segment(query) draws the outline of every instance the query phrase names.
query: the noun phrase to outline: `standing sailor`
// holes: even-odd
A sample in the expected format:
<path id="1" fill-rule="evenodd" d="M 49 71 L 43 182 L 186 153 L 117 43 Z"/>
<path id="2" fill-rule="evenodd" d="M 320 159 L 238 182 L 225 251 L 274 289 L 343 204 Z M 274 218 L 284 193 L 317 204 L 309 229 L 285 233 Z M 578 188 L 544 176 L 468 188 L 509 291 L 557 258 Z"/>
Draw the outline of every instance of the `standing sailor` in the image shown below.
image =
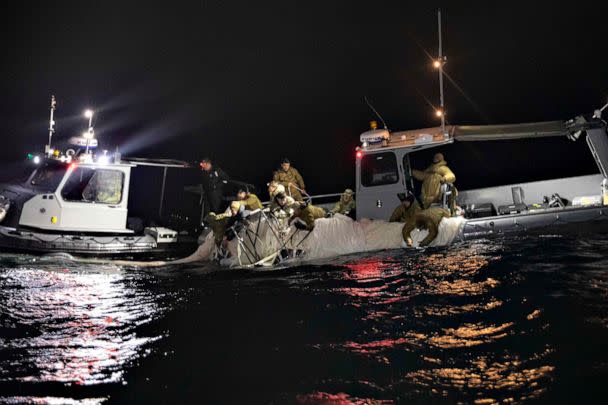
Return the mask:
<path id="1" fill-rule="evenodd" d="M 440 203 L 442 198 L 442 191 L 441 189 L 443 184 L 453 185 L 456 179 L 455 175 L 447 165 L 447 164 L 442 153 L 436 153 L 433 158 L 432 164 L 427 167 L 424 171 L 412 170 L 413 177 L 422 182 L 421 198 L 424 209 L 428 208 L 434 203 Z M 453 193 L 452 198 L 456 197 Z"/>
<path id="2" fill-rule="evenodd" d="M 229 177 L 222 169 L 216 166 L 214 167 L 211 160 L 208 157 L 201 160 L 200 165 L 203 174 L 202 179 L 202 184 L 205 196 L 206 207 L 205 208 L 205 212 L 213 212 L 218 213 L 222 211 L 223 201 L 223 186 L 228 183 Z"/>
<path id="3" fill-rule="evenodd" d="M 274 172 L 273 180 L 281 184 L 285 187 L 287 194 L 292 197 L 297 201 L 304 201 L 301 193 L 305 193 L 305 186 L 304 181 L 298 170 L 292 167 L 288 158 L 284 158 L 281 163 L 281 166 L 278 170 Z"/>

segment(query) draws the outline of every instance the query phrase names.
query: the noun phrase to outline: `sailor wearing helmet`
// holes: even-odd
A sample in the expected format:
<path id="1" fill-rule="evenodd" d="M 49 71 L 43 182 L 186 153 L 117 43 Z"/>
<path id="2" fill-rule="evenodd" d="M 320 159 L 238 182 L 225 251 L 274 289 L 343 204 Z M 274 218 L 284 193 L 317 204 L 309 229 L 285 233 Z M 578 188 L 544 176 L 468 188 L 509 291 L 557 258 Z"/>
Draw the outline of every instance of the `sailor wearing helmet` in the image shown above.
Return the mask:
<path id="1" fill-rule="evenodd" d="M 340 213 L 340 214 L 349 216 L 353 216 L 356 208 L 356 203 L 353 197 L 354 193 L 351 189 L 347 188 L 341 196 L 339 201 L 333 207 L 330 212 L 332 214 Z"/>
<path id="2" fill-rule="evenodd" d="M 413 194 L 409 192 L 407 193 L 400 193 L 397 195 L 401 203 L 395 209 L 390 217 L 389 222 L 400 222 L 404 223 L 411 219 L 415 214 L 421 210 L 421 209 Z"/>

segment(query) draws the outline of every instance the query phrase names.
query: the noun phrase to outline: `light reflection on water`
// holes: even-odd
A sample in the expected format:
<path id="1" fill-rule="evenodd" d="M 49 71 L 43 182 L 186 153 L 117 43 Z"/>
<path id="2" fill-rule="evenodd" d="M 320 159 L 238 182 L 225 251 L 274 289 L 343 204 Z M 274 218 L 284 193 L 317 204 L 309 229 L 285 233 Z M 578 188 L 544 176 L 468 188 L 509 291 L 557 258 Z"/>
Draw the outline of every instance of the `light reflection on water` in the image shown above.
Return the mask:
<path id="1" fill-rule="evenodd" d="M 543 359 L 552 351 L 542 346 L 540 354 L 523 359 L 515 352 L 505 354 L 486 349 L 505 345 L 504 339 L 516 339 L 526 330 L 519 325 L 541 317 L 541 311 L 537 309 L 522 318 L 520 313 L 516 319 L 505 319 L 501 313 L 494 316 L 505 304 L 502 296 L 495 296 L 494 291 L 502 285 L 487 268 L 490 264 L 501 260 L 500 245 L 477 243 L 458 249 L 437 252 L 406 259 L 413 263 L 406 267 L 398 260 L 387 260 L 383 257 L 372 257 L 345 264 L 345 279 L 355 283 L 335 290 L 335 293 L 348 296 L 350 305 L 366 309 L 362 318 L 363 330 L 358 338 L 344 342 L 315 346 L 320 350 L 337 350 L 393 367 L 404 361 L 404 353 L 408 353 L 411 365 L 403 367 L 415 369 L 387 383 L 379 396 L 386 395 L 387 390 L 395 392 L 406 391 L 405 398 L 417 398 L 412 393 L 428 391 L 429 398 L 450 398 L 456 390 L 471 396 L 476 403 L 511 403 L 539 397 L 545 390 L 543 384 L 551 379 L 556 368 Z"/>
<path id="2" fill-rule="evenodd" d="M 4 330 L 22 331 L 24 335 L 2 339 L 2 354 L 12 360 L 1 364 L 0 381 L 41 382 L 57 382 L 82 385 L 117 382 L 122 380 L 126 364 L 144 353 L 143 347 L 162 336 L 138 336 L 134 329 L 162 313 L 150 292 L 131 287 L 124 273 L 118 269 L 106 268 L 75 271 L 68 269 L 15 268 L 6 270 L 0 274 L 2 288 L 0 305 L 1 321 L 0 327 Z"/>
<path id="3" fill-rule="evenodd" d="M 73 403 L 126 402 L 135 398 L 142 402 L 177 402 L 196 400 L 220 403 L 291 403 L 324 405 L 418 403 L 443 403 L 510 404 L 532 400 L 578 402 L 602 392 L 608 369 L 604 343 L 608 338 L 608 261 L 605 257 L 608 239 L 547 238 L 468 243 L 446 249 L 410 252 L 394 251 L 333 259 L 330 265 L 308 266 L 271 272 L 237 271 L 214 271 L 208 267 L 179 267 L 161 271 L 144 271 L 106 266 L 86 267 L 73 263 L 4 260 L 0 275 L 0 402 Z M 63 389 L 33 389 L 41 384 L 59 384 Z"/>

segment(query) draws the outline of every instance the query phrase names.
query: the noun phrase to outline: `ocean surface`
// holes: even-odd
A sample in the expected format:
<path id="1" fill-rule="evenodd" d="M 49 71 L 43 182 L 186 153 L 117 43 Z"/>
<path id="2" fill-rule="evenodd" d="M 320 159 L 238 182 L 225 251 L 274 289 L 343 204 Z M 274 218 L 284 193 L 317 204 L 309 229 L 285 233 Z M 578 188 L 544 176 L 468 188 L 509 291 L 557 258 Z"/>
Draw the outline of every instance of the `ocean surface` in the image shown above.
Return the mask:
<path id="1" fill-rule="evenodd" d="M 548 235 L 543 237 L 467 242 L 446 248 L 421 251 L 385 251 L 339 258 L 325 263 L 270 271 L 226 270 L 208 264 L 145 269 L 77 263 L 66 258 L 0 255 L 0 403 L 71 404 L 124 403 L 333 404 L 493 403 L 606 403 L 608 371 L 608 237 L 603 235 L 571 236 Z"/>

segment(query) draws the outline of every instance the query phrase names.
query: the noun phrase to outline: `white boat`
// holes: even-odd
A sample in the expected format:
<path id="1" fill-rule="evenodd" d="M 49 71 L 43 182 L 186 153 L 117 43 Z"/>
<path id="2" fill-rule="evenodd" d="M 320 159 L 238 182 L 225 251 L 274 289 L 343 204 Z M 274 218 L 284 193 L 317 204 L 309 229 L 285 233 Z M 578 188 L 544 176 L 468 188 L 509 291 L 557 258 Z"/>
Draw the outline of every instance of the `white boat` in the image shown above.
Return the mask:
<path id="1" fill-rule="evenodd" d="M 142 227 L 142 221 L 129 221 L 129 197 L 132 171 L 141 166 L 156 167 L 163 171 L 163 180 L 160 200 L 161 210 L 164 199 L 165 181 L 168 169 L 182 170 L 191 167 L 187 163 L 178 161 L 122 158 L 120 154 L 94 153 L 97 143 L 91 123 L 92 112 L 86 112 L 90 127 L 82 136 L 72 139 L 73 149 L 62 151 L 51 147 L 54 124 L 53 115 L 56 101 L 52 98 L 49 140 L 44 153 L 27 155 L 36 167 L 25 182 L 0 185 L 0 249 L 38 253 L 53 253 L 57 252 L 97 256 L 180 257 L 191 253 L 196 247 L 196 238 L 165 227 Z"/>

